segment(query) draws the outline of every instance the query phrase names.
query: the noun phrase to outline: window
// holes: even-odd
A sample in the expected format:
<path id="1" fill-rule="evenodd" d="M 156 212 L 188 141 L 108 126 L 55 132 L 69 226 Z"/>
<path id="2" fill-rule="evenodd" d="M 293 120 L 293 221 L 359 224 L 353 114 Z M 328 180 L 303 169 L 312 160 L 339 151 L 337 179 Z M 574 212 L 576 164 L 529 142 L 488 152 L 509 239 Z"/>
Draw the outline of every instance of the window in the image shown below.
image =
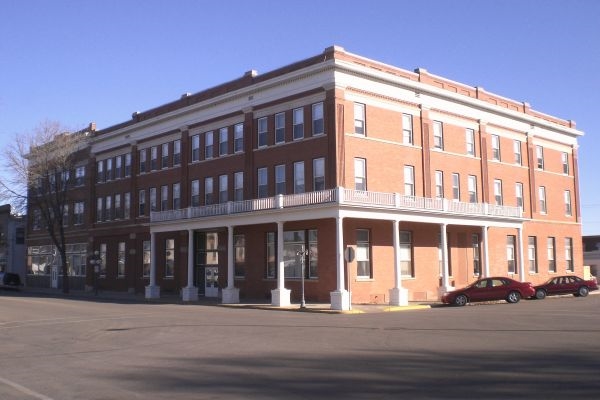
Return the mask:
<path id="1" fill-rule="evenodd" d="M 468 190 L 469 202 L 472 203 L 477 203 L 477 177 L 473 175 L 469 175 L 468 178 Z"/>
<path id="2" fill-rule="evenodd" d="M 514 156 L 515 160 L 515 164 L 522 165 L 521 145 L 521 141 L 517 140 L 514 140 L 513 145 Z"/>
<path id="3" fill-rule="evenodd" d="M 75 173 L 75 186 L 83 186 L 85 182 L 85 167 L 83 166 L 79 166 L 81 167 L 77 167 Z"/>
<path id="4" fill-rule="evenodd" d="M 175 257 L 174 256 L 175 252 L 175 248 L 174 239 L 166 239 L 165 242 L 165 278 L 174 278 Z"/>
<path id="5" fill-rule="evenodd" d="M 117 265 L 117 278 L 121 278 L 125 277 L 125 270 L 126 250 L 126 246 L 125 242 L 119 242 L 118 244 Z"/>
<path id="6" fill-rule="evenodd" d="M 32 223 L 33 227 L 33 230 L 39 230 L 41 227 L 41 212 L 39 209 L 35 209 L 33 213 L 33 219 Z"/>
<path id="7" fill-rule="evenodd" d="M 196 135 L 192 136 L 192 149 L 191 158 L 192 162 L 194 162 L 199 161 L 200 157 L 200 140 L 199 135 Z"/>
<path id="8" fill-rule="evenodd" d="M 176 139 L 173 143 L 173 166 L 177 166 L 181 164 L 181 141 Z"/>
<path id="9" fill-rule="evenodd" d="M 534 236 L 529 236 L 528 239 L 528 253 L 529 269 L 529 273 L 536 273 L 538 272 L 537 261 L 537 246 L 536 242 L 537 238 Z"/>
<path id="10" fill-rule="evenodd" d="M 213 140 L 214 140 L 212 131 L 208 132 L 206 132 L 205 137 L 205 159 L 209 159 L 213 158 L 213 152 L 214 144 Z"/>
<path id="11" fill-rule="evenodd" d="M 243 172 L 236 172 L 234 175 L 234 201 L 242 201 L 244 198 L 243 187 L 244 189 L 244 181 L 243 176 L 244 178 Z"/>
<path id="12" fill-rule="evenodd" d="M 243 123 L 239 123 L 234 126 L 234 152 L 236 153 L 243 152 L 244 148 L 244 138 Z"/>
<path id="13" fill-rule="evenodd" d="M 84 202 L 75 202 L 74 205 L 74 213 L 73 218 L 74 216 L 74 222 L 73 220 L 74 225 L 79 225 L 83 224 L 84 210 Z"/>
<path id="14" fill-rule="evenodd" d="M 235 278 L 241 278 L 245 277 L 245 235 L 241 234 L 238 234 L 233 236 L 234 256 L 235 258 L 234 262 Z"/>
<path id="15" fill-rule="evenodd" d="M 567 175 L 569 174 L 569 162 L 568 153 L 564 152 L 562 154 L 561 152 L 561 157 L 563 169 L 563 173 Z"/>
<path id="16" fill-rule="evenodd" d="M 285 142 L 285 113 L 279 113 L 275 115 L 275 143 L 277 144 Z"/>
<path id="17" fill-rule="evenodd" d="M 325 175 L 324 158 L 318 158 L 313 160 L 313 191 L 320 191 L 325 189 Z"/>
<path id="18" fill-rule="evenodd" d="M 121 219 L 122 217 L 121 198 L 121 194 L 115 194 L 114 202 L 115 214 L 115 219 Z"/>
<path id="19" fill-rule="evenodd" d="M 442 122 L 438 121 L 433 121 L 433 126 L 434 144 L 434 148 L 437 149 L 443 150 L 444 149 L 443 136 L 443 126 Z"/>
<path id="20" fill-rule="evenodd" d="M 219 178 L 219 203 L 224 203 L 228 201 L 228 175 L 220 175 Z"/>
<path id="21" fill-rule="evenodd" d="M 263 117 L 263 118 L 258 119 L 258 148 L 267 146 L 267 142 L 268 126 L 267 121 L 268 123 L 267 117 Z"/>
<path id="22" fill-rule="evenodd" d="M 145 173 L 146 171 L 146 164 L 147 150 L 145 149 L 143 149 L 139 151 L 139 172 L 141 173 Z"/>
<path id="23" fill-rule="evenodd" d="M 125 219 L 129 219 L 131 215 L 131 197 L 129 192 L 125 193 L 124 194 L 124 207 L 123 218 Z"/>
<path id="24" fill-rule="evenodd" d="M 286 185 L 285 166 L 286 165 L 283 164 L 275 166 L 275 194 L 277 195 L 286 193 Z"/>
<path id="25" fill-rule="evenodd" d="M 219 154 L 220 156 L 227 155 L 228 153 L 228 128 L 224 127 L 226 128 L 221 128 L 219 131 Z"/>
<path id="26" fill-rule="evenodd" d="M 124 172 L 125 177 L 130 177 L 131 175 L 131 166 L 132 160 L 131 153 L 127 153 L 126 155 L 125 153 L 124 160 L 125 168 Z"/>
<path id="27" fill-rule="evenodd" d="M 543 170 L 544 168 L 544 160 L 543 147 L 538 145 L 539 146 L 536 146 L 537 167 L 537 169 L 539 169 Z"/>
<path id="28" fill-rule="evenodd" d="M 98 197 L 97 200 L 96 217 L 96 221 L 98 222 L 102 222 L 104 219 L 104 200 L 102 197 Z"/>
<path id="29" fill-rule="evenodd" d="M 491 135 L 492 151 L 492 159 L 496 161 L 500 161 L 501 159 L 500 146 L 500 139 L 498 135 Z"/>
<path id="30" fill-rule="evenodd" d="M 104 166 L 104 161 L 102 160 L 97 162 L 97 182 L 100 183 L 104 182 L 105 181 Z"/>
<path id="31" fill-rule="evenodd" d="M 356 234 L 356 253 L 357 273 L 357 277 L 362 278 L 372 278 L 372 271 L 370 259 L 371 246 L 370 241 L 370 231 L 367 229 L 357 229 Z"/>
<path id="32" fill-rule="evenodd" d="M 157 170 L 158 166 L 157 165 L 158 150 L 157 146 L 153 146 L 150 148 L 151 156 L 150 163 L 150 167 L 151 171 Z"/>
<path id="33" fill-rule="evenodd" d="M 312 125 L 313 133 L 312 131 L 313 136 L 321 135 L 324 134 L 324 120 L 323 103 L 321 102 L 312 105 Z"/>
<path id="34" fill-rule="evenodd" d="M 572 214 L 571 197 L 570 192 L 569 190 L 565 190 L 564 193 L 565 213 L 566 216 L 571 216 Z"/>
<path id="35" fill-rule="evenodd" d="M 294 165 L 294 193 L 304 193 L 305 191 L 305 184 L 304 167 L 304 163 L 305 162 L 301 161 L 299 162 L 295 162 Z"/>
<path id="36" fill-rule="evenodd" d="M 460 201 L 460 175 L 457 173 L 453 173 L 452 176 L 452 186 L 453 200 L 458 201 Z"/>
<path id="37" fill-rule="evenodd" d="M 400 260 L 401 272 L 402 276 L 407 277 L 414 277 L 414 273 L 412 259 L 412 233 L 408 231 L 400 231 L 399 240 L 400 238 Z"/>
<path id="38" fill-rule="evenodd" d="M 140 216 L 144 216 L 145 214 L 145 205 L 146 201 L 145 196 L 145 190 L 140 190 L 139 192 L 138 207 L 139 205 L 138 215 Z"/>
<path id="39" fill-rule="evenodd" d="M 109 181 L 113 179 L 113 160 L 114 159 L 110 158 L 106 160 L 106 181 Z"/>
<path id="40" fill-rule="evenodd" d="M 100 264 L 100 272 L 99 270 L 100 277 L 104 277 L 106 276 L 106 272 L 107 258 L 106 259 L 107 251 L 107 245 L 103 243 L 101 245 L 100 243 L 99 255 L 101 263 Z"/>
<path id="41" fill-rule="evenodd" d="M 415 195 L 414 172 L 414 167 L 412 166 L 405 165 L 404 168 L 404 195 L 407 196 L 413 196 Z"/>
<path id="42" fill-rule="evenodd" d="M 172 187 L 172 209 L 176 210 L 181 208 L 181 196 L 180 183 L 174 183 Z"/>
<path id="43" fill-rule="evenodd" d="M 264 198 L 268 196 L 268 175 L 267 168 L 260 168 L 257 170 L 258 194 L 258 198 Z"/>
<path id="44" fill-rule="evenodd" d="M 298 108 L 293 110 L 293 140 L 298 140 L 304 138 L 304 112 L 303 108 Z"/>
<path id="45" fill-rule="evenodd" d="M 443 171 L 436 170 L 435 173 L 435 197 L 438 198 L 442 198 L 444 197 L 443 178 Z"/>
<path id="46" fill-rule="evenodd" d="M 481 274 L 480 255 L 480 239 L 478 234 L 472 234 L 472 238 L 473 260 L 473 272 L 474 276 L 478 276 Z"/>
<path id="47" fill-rule="evenodd" d="M 151 253 L 151 242 L 149 241 L 143 241 L 143 262 L 142 277 L 146 278 L 150 276 Z"/>
<path id="48" fill-rule="evenodd" d="M 516 202 L 517 206 L 523 210 L 524 209 L 523 190 L 523 184 L 519 182 L 518 181 L 515 185 Z"/>
<path id="49" fill-rule="evenodd" d="M 191 183 L 191 205 L 192 207 L 196 207 L 200 206 L 200 191 L 199 180 L 193 180 Z"/>
<path id="50" fill-rule="evenodd" d="M 63 226 L 68 226 L 69 224 L 69 206 L 68 204 L 64 204 L 63 206 L 62 221 Z"/>
<path id="51" fill-rule="evenodd" d="M 152 212 L 157 211 L 157 203 L 156 192 L 156 188 L 150 188 L 150 193 L 149 191 L 150 199 L 150 211 Z"/>
<path id="52" fill-rule="evenodd" d="M 408 145 L 412 145 L 413 143 L 413 126 L 412 115 L 408 114 L 402 114 L 402 121 L 403 139 L 403 143 Z"/>
<path id="53" fill-rule="evenodd" d="M 544 214 L 548 213 L 547 212 L 546 197 L 546 191 L 544 186 L 540 186 L 538 189 L 539 201 L 540 212 Z"/>
<path id="54" fill-rule="evenodd" d="M 507 255 L 507 266 L 508 274 L 516 274 L 516 254 L 515 250 L 516 246 L 516 237 L 513 235 L 507 235 L 507 249 L 506 247 Z"/>
<path id="55" fill-rule="evenodd" d="M 556 272 L 555 251 L 555 238 L 553 237 L 548 237 L 547 240 L 547 249 L 548 267 L 548 271 L 554 273 Z"/>
<path id="56" fill-rule="evenodd" d="M 276 232 L 267 232 L 266 243 L 266 278 L 272 279 L 277 277 L 277 270 L 276 266 L 277 262 L 276 249 Z"/>
<path id="57" fill-rule="evenodd" d="M 105 201 L 105 219 L 106 221 L 110 221 L 113 218 L 112 213 L 112 197 L 110 196 L 106 196 Z"/>
<path id="58" fill-rule="evenodd" d="M 366 132 L 365 125 L 365 105 L 360 103 L 354 103 L 354 132 L 355 134 L 364 136 Z"/>
<path id="59" fill-rule="evenodd" d="M 318 237 L 317 230 L 299 230 L 297 231 L 287 231 L 283 233 L 284 239 L 284 250 L 283 259 L 286 266 L 285 271 L 285 278 L 301 278 L 304 265 L 304 278 L 313 279 L 318 277 Z M 297 255 L 297 253 L 306 249 L 309 250 L 307 255 Z"/>
<path id="60" fill-rule="evenodd" d="M 163 145 L 162 143 L 161 154 L 161 168 L 166 169 L 164 168 L 168 168 L 169 164 L 169 143 L 164 143 Z"/>
<path id="61" fill-rule="evenodd" d="M 354 161 L 355 188 L 355 190 L 367 191 L 366 165 L 366 160 L 362 158 L 355 158 Z"/>
<path id="62" fill-rule="evenodd" d="M 205 198 L 205 205 L 208 205 L 213 204 L 213 178 L 211 177 L 206 177 L 205 180 L 205 194 L 204 192 Z"/>
<path id="63" fill-rule="evenodd" d="M 503 204 L 502 184 L 502 180 L 496 179 L 494 181 L 494 191 L 495 205 L 502 206 Z"/>
<path id="64" fill-rule="evenodd" d="M 160 209 L 161 211 L 165 211 L 168 210 L 168 187 L 167 185 L 163 185 L 162 187 L 161 185 L 161 190 Z"/>
<path id="65" fill-rule="evenodd" d="M 466 151 L 467 155 L 474 156 L 475 156 L 475 137 L 474 130 L 469 128 L 468 127 L 465 131 L 466 147 Z"/>
<path id="66" fill-rule="evenodd" d="M 566 238 L 565 239 L 565 255 L 566 271 L 569 272 L 574 272 L 574 267 L 572 253 L 573 255 L 573 239 L 568 237 Z"/>

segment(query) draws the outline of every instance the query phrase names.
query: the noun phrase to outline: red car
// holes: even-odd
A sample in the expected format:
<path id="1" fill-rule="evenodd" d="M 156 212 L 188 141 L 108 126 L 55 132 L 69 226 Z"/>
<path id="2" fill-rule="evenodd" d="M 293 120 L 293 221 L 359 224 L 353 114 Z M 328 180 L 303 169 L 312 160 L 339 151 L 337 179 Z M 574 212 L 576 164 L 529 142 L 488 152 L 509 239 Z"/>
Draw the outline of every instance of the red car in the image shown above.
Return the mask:
<path id="1" fill-rule="evenodd" d="M 590 291 L 598 290 L 596 278 L 593 278 L 589 280 L 585 280 L 577 276 L 570 275 L 568 276 L 560 276 L 552 278 L 543 284 L 535 286 L 535 299 L 544 299 L 546 296 L 551 295 L 572 294 L 578 297 L 586 297 Z"/>
<path id="2" fill-rule="evenodd" d="M 497 300 L 505 300 L 510 303 L 515 303 L 519 302 L 521 298 L 529 298 L 535 294 L 535 290 L 532 284 L 528 282 L 521 282 L 505 277 L 492 277 L 488 278 L 483 278 L 476 281 L 467 287 L 444 294 L 441 301 L 446 304 L 452 304 L 458 306 L 463 306 L 470 302 Z"/>

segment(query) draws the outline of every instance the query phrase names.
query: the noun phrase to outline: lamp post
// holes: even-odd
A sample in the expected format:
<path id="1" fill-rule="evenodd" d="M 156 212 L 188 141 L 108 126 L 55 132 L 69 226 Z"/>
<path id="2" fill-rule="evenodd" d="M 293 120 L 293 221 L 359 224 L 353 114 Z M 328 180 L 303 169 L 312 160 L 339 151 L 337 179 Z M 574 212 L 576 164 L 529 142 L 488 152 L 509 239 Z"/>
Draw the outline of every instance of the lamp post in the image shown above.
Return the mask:
<path id="1" fill-rule="evenodd" d="M 94 278 L 93 282 L 94 286 L 94 290 L 96 297 L 98 294 L 98 275 L 102 261 L 102 260 L 97 249 L 90 257 L 90 264 L 93 268 Z"/>
<path id="2" fill-rule="evenodd" d="M 300 257 L 301 267 L 301 303 L 300 308 L 306 308 L 305 298 L 304 281 L 305 269 L 305 265 L 306 257 L 312 254 L 309 249 L 305 249 L 303 245 L 301 249 L 302 250 L 296 251 L 296 255 Z"/>

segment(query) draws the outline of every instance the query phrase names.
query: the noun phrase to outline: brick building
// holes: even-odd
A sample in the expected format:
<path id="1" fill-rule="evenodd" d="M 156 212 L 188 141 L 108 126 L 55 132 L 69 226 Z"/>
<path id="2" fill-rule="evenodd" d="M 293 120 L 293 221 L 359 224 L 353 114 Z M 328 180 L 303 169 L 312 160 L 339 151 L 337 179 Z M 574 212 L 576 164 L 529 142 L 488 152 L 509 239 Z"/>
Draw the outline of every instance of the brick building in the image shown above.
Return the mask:
<path id="1" fill-rule="evenodd" d="M 275 306 L 301 300 L 331 302 L 333 309 L 348 309 L 350 302 L 404 304 L 409 300 L 437 300 L 441 293 L 484 276 L 501 275 L 536 282 L 558 273 L 582 273 L 582 259 L 577 160 L 577 138 L 582 135 L 574 123 L 533 111 L 530 106 L 428 73 L 424 70 L 407 71 L 331 47 L 321 54 L 264 74 L 249 71 L 243 77 L 141 113 L 135 112 L 129 121 L 95 132 L 90 143 L 90 156 L 73 175 L 80 179 L 79 196 L 70 208 L 74 263 L 80 265 L 75 272 L 90 287 L 94 278 L 85 264 L 85 256 L 96 250 L 102 260 L 98 281 L 101 288 L 144 293 L 155 298 L 162 292 L 181 293 L 184 300 L 193 301 L 199 296 L 221 296 L 224 302 L 236 302 L 241 298 L 269 298 Z M 40 256 L 45 239 L 42 231 L 33 229 L 28 238 L 29 254 Z M 43 275 L 38 262 L 30 259 L 29 273 Z M 356 258 L 347 263 L 343 255 L 350 246 Z"/>

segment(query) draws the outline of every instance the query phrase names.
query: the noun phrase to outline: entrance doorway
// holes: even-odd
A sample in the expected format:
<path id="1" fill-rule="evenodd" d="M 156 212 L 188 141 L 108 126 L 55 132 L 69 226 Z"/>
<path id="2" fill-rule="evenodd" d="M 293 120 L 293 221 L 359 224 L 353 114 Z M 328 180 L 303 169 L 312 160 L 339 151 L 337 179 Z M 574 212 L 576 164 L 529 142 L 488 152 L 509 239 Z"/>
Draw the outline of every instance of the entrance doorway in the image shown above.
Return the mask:
<path id="1" fill-rule="evenodd" d="M 219 285 L 218 281 L 219 275 L 218 232 L 195 232 L 194 237 L 195 260 L 194 273 L 194 284 L 198 289 L 198 296 L 214 297 L 218 297 L 219 293 Z"/>

